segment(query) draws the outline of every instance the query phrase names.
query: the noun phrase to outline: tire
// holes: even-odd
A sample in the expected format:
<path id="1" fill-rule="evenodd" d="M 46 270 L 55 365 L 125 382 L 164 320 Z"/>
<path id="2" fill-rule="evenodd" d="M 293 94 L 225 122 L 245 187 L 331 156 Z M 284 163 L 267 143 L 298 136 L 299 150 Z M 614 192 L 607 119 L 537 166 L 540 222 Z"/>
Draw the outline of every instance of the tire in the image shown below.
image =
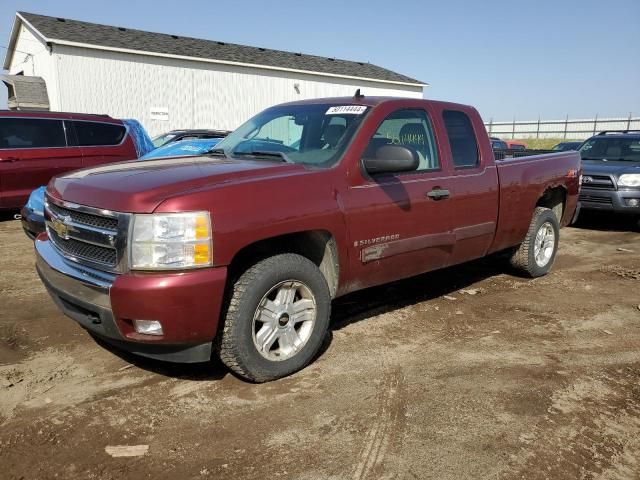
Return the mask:
<path id="1" fill-rule="evenodd" d="M 317 266 L 305 257 L 295 254 L 280 254 L 262 260 L 247 269 L 234 284 L 230 292 L 224 323 L 219 332 L 215 347 L 222 362 L 237 375 L 249 381 L 260 383 L 284 377 L 304 368 L 315 356 L 323 343 L 329 325 L 331 298 L 327 282 Z"/>
<path id="2" fill-rule="evenodd" d="M 556 255 L 559 242 L 559 225 L 557 217 L 551 209 L 540 207 L 536 207 L 527 233 L 523 242 L 513 254 L 510 259 L 511 265 L 522 274 L 531 277 L 539 277 L 547 274 L 553 265 Z M 553 245 L 549 245 L 551 240 L 553 240 Z M 547 237 L 542 239 L 543 234 Z"/>

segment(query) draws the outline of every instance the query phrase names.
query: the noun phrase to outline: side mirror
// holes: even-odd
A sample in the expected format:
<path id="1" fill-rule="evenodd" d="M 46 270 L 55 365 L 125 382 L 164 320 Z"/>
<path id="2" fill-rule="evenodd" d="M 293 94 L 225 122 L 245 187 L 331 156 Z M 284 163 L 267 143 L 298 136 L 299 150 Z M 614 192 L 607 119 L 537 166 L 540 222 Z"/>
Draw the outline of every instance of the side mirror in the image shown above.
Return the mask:
<path id="1" fill-rule="evenodd" d="M 375 157 L 362 159 L 363 165 L 368 174 L 372 175 L 386 173 L 395 173 L 413 171 L 419 167 L 419 158 L 417 153 L 408 148 L 398 145 L 385 145 L 378 148 L 375 153 Z"/>

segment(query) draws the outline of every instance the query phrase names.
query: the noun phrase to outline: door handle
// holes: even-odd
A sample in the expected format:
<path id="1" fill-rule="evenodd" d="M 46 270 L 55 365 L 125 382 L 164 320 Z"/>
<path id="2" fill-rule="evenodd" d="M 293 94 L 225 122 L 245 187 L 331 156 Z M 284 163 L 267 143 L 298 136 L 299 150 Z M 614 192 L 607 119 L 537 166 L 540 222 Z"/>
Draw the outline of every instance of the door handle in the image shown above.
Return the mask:
<path id="1" fill-rule="evenodd" d="M 19 160 L 19 158 L 17 157 L 2 157 L 1 159 L 0 157 L 0 162 L 14 162 Z"/>
<path id="2" fill-rule="evenodd" d="M 450 194 L 449 190 L 436 188 L 430 191 L 426 194 L 427 197 L 432 199 L 435 200 L 439 200 L 447 198 L 451 195 Z"/>

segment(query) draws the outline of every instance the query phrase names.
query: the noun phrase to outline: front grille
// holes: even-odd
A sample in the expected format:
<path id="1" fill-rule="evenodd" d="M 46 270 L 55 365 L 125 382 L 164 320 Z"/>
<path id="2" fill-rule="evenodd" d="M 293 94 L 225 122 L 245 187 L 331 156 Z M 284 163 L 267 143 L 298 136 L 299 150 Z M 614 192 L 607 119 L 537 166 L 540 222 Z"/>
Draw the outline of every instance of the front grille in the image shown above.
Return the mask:
<path id="1" fill-rule="evenodd" d="M 118 220 L 115 218 L 100 216 L 77 211 L 59 206 L 49 202 L 49 208 L 54 215 L 59 217 L 64 216 L 70 217 L 73 222 L 93 227 L 116 231 L 118 227 Z"/>
<path id="2" fill-rule="evenodd" d="M 593 195 L 581 194 L 579 196 L 579 201 L 584 202 L 611 205 L 613 200 L 609 197 L 597 196 Z"/>
<path id="3" fill-rule="evenodd" d="M 126 272 L 128 268 L 128 257 L 127 253 L 128 236 L 131 214 L 107 211 L 101 209 L 63 202 L 47 195 L 45 205 L 45 218 L 48 235 L 53 246 L 69 260 L 88 267 L 107 272 L 120 273 Z"/>
<path id="4" fill-rule="evenodd" d="M 613 181 L 610 176 L 602 175 L 594 175 L 584 174 L 582 182 L 583 187 L 592 189 L 615 190 L 615 186 Z"/>
<path id="5" fill-rule="evenodd" d="M 65 254 L 79 259 L 97 263 L 110 267 L 115 267 L 117 263 L 117 255 L 115 249 L 99 246 L 76 240 L 71 238 L 67 239 L 62 238 L 52 229 L 48 229 L 48 234 L 54 245 Z"/>

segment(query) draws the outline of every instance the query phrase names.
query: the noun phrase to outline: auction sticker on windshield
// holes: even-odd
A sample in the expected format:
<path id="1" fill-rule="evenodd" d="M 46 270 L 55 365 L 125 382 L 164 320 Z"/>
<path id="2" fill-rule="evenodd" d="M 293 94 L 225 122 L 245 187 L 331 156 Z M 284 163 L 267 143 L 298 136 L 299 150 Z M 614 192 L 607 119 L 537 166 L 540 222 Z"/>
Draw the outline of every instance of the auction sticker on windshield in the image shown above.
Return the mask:
<path id="1" fill-rule="evenodd" d="M 365 112 L 367 108 L 366 106 L 352 105 L 348 105 L 344 106 L 335 106 L 331 107 L 327 110 L 326 115 L 337 114 L 348 114 L 359 115 Z"/>

